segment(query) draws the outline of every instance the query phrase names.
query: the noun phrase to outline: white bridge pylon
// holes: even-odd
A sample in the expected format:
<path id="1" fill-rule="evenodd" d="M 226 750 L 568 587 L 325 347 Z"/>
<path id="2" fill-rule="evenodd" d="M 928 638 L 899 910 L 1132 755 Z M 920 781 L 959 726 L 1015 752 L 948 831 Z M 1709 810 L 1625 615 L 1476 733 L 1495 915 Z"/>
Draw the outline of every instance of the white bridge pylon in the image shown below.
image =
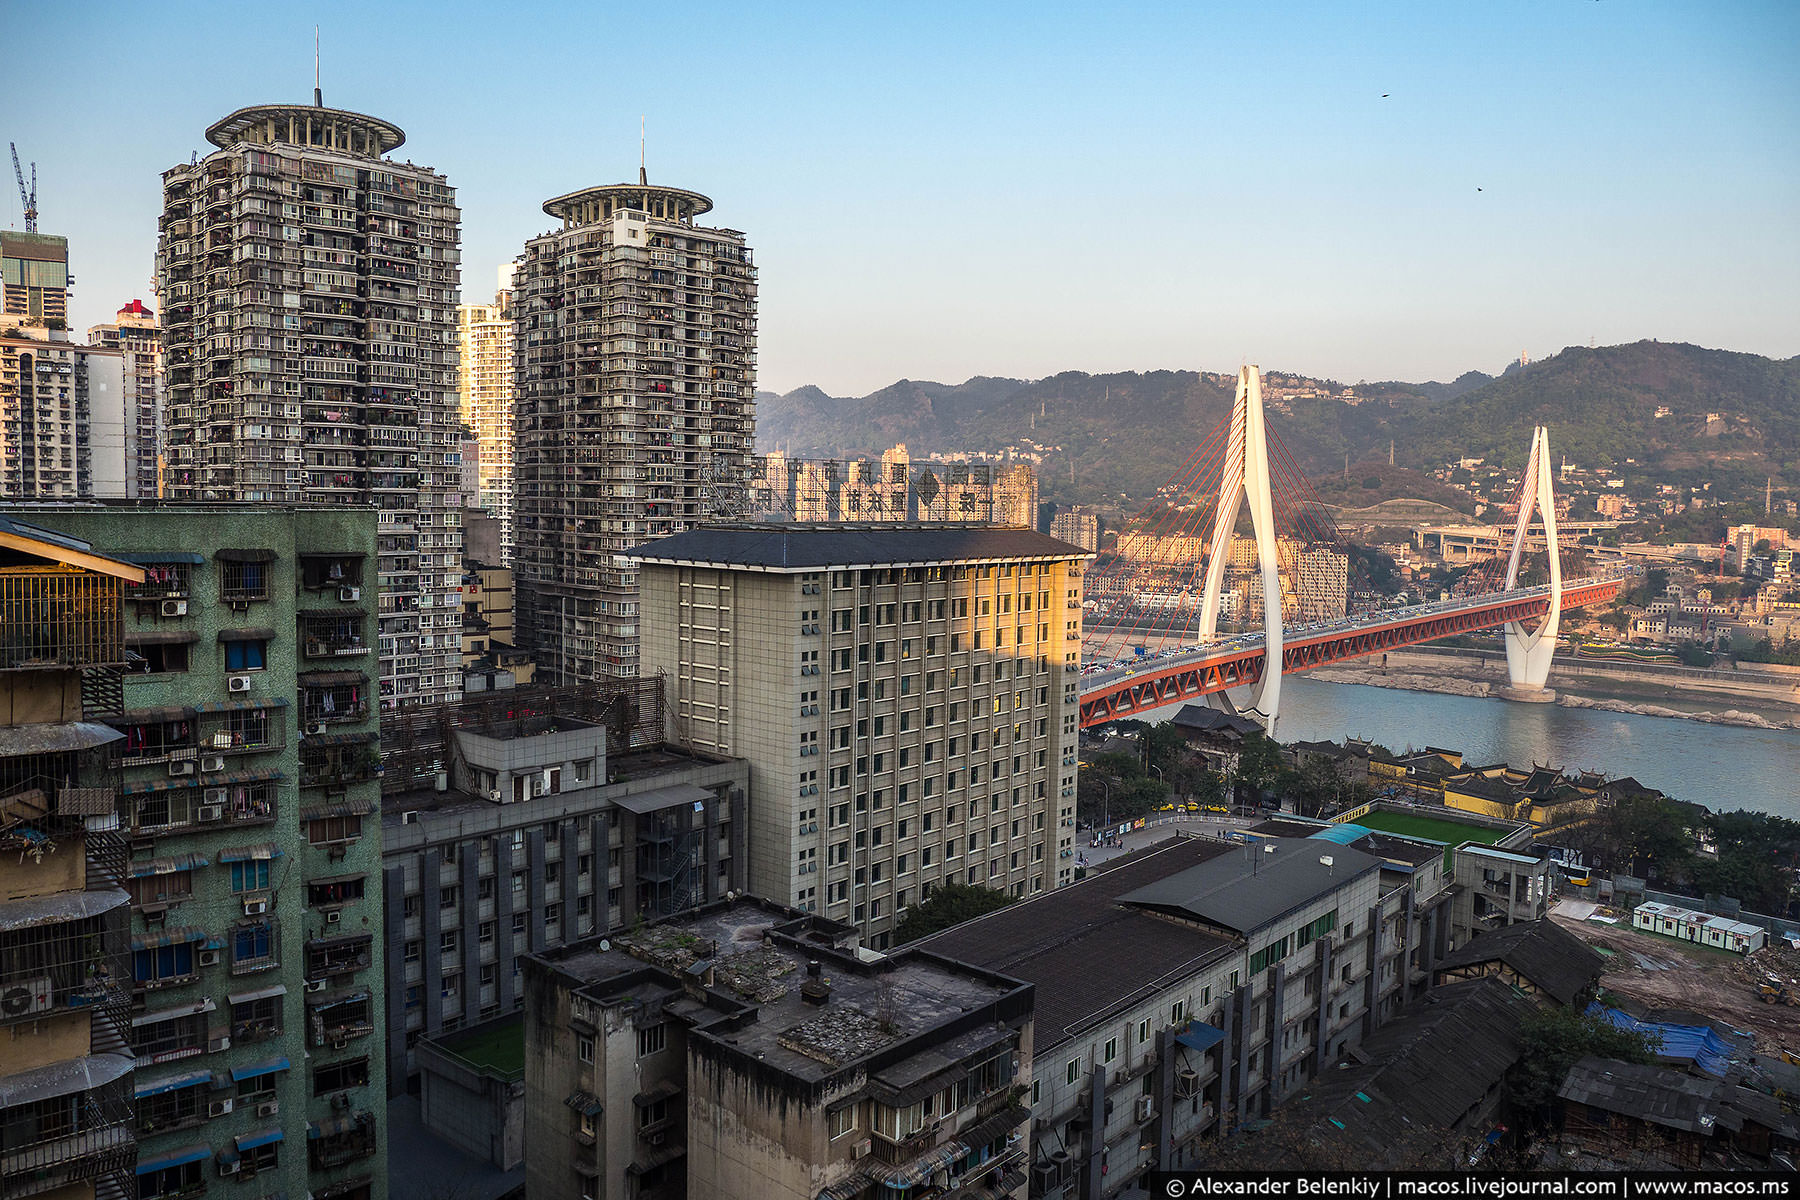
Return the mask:
<path id="1" fill-rule="evenodd" d="M 1268 450 L 1258 365 L 1242 366 L 1232 414 L 1208 559 L 1198 640 L 1202 645 L 1216 641 L 1221 588 L 1241 503 L 1249 504 L 1259 563 L 1264 615 L 1265 655 L 1263 671 L 1247 713 L 1261 719 L 1272 738 L 1274 734 L 1280 695 L 1282 655 L 1282 591 L 1279 577 L 1278 536 L 1274 519 Z M 1205 697 L 1213 706 L 1229 710 L 1231 703 L 1221 691 Z"/>
<path id="2" fill-rule="evenodd" d="M 1541 513 L 1544 526 L 1550 583 L 1548 613 L 1535 632 L 1528 633 L 1520 622 L 1508 622 L 1503 629 L 1511 687 L 1517 692 L 1541 692 L 1545 687 L 1558 636 L 1562 602 L 1562 582 L 1552 482 L 1553 478 L 1547 427 L 1535 427 L 1530 456 L 1522 484 L 1520 504 L 1505 581 L 1506 591 L 1515 588 L 1528 528 L 1535 509 Z"/>

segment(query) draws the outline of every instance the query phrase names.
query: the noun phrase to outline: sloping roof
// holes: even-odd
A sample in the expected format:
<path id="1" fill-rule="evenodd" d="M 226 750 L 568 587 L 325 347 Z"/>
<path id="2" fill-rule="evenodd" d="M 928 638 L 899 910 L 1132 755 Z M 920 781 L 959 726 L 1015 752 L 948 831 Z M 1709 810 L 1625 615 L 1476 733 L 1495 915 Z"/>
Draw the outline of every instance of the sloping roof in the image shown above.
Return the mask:
<path id="1" fill-rule="evenodd" d="M 985 560 L 1043 560 L 1093 557 L 1089 551 L 1029 529 L 959 525 L 921 526 L 873 523 L 865 526 L 780 524 L 699 527 L 637 547 L 630 555 L 646 562 L 718 564 L 780 570 L 808 570 L 837 567 L 919 565 Z"/>
<path id="2" fill-rule="evenodd" d="M 1487 978 L 1441 987 L 1407 1008 L 1365 1040 L 1358 1051 L 1360 1063 L 1324 1073 L 1290 1108 L 1296 1127 L 1310 1138 L 1344 1138 L 1375 1156 L 1369 1165 L 1381 1167 L 1383 1154 L 1408 1152 L 1407 1141 L 1424 1138 L 1434 1142 L 1486 1099 L 1519 1057 L 1519 1026 L 1536 1005 L 1499 979 Z"/>
<path id="3" fill-rule="evenodd" d="M 1718 1079 L 1701 1078 L 1659 1066 L 1631 1064 L 1589 1055 L 1572 1067 L 1558 1094 L 1565 1102 L 1583 1104 L 1665 1127 L 1710 1135 L 1720 1113 L 1718 1094 L 1723 1084 Z"/>
<path id="4" fill-rule="evenodd" d="M 1199 921 L 1246 935 L 1365 873 L 1379 870 L 1382 861 L 1355 848 L 1324 845 L 1309 839 L 1270 839 L 1231 854 L 1220 856 L 1121 896 L 1120 902 Z M 1329 867 L 1320 859 L 1331 858 Z"/>
<path id="5" fill-rule="evenodd" d="M 90 542 L 15 518 L 0 514 L 0 550 L 11 550 L 52 562 L 63 563 L 86 570 L 114 576 L 130 583 L 143 583 L 144 573 L 141 567 L 114 556 L 95 551 Z"/>
<path id="6" fill-rule="evenodd" d="M 1575 936 L 1546 918 L 1483 933 L 1448 954 L 1435 965 L 1441 971 L 1500 961 L 1563 1004 L 1570 1004 L 1582 991 L 1597 982 L 1603 970 L 1603 958 Z"/>
<path id="7" fill-rule="evenodd" d="M 1208 840 L 1183 838 L 1167 846 L 1133 854 L 1075 884 L 1012 905 L 912 943 L 920 948 L 1035 984 L 1035 1053 L 1040 1053 L 1075 1036 L 1168 983 L 1196 971 L 1235 945 L 1234 940 L 1151 916 L 1118 903 L 1119 896 L 1218 856 L 1243 855 L 1241 850 Z"/>
<path id="8" fill-rule="evenodd" d="M 1263 727 L 1252 719 L 1215 709 L 1203 704 L 1186 704 L 1171 719 L 1171 724 L 1184 729 L 1201 732 L 1235 732 L 1244 736 L 1263 733 Z"/>

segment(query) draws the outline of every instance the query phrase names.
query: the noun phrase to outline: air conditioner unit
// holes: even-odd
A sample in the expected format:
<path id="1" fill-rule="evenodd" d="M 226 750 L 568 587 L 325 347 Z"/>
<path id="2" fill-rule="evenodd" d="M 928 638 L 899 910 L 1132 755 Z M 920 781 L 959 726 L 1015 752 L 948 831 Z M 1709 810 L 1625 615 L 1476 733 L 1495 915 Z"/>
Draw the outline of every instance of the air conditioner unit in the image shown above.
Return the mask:
<path id="1" fill-rule="evenodd" d="M 872 1148 L 872 1139 L 864 1138 L 854 1144 L 852 1157 L 859 1159 L 869 1154 Z"/>
<path id="2" fill-rule="evenodd" d="M 407 810 L 402 812 L 402 825 L 419 824 L 419 813 L 415 810 Z M 490 793 L 490 799 L 497 799 L 498 793 Z"/>
<path id="3" fill-rule="evenodd" d="M 221 1176 L 231 1176 L 237 1174 L 239 1166 L 239 1160 L 234 1159 L 232 1160 L 222 1160 L 218 1162 L 218 1171 Z"/>
<path id="4" fill-rule="evenodd" d="M 177 761 L 169 763 L 168 772 L 169 777 L 182 777 L 194 774 L 194 763 L 190 761 Z"/>
<path id="5" fill-rule="evenodd" d="M 251 691 L 251 677 L 247 675 L 232 675 L 227 678 L 227 687 L 229 692 L 238 693 Z"/>
<path id="6" fill-rule="evenodd" d="M 203 967 L 217 966 L 220 961 L 220 950 L 202 949 L 197 954 L 197 964 Z"/>
<path id="7" fill-rule="evenodd" d="M 279 1111 L 279 1101 L 271 1100 L 258 1105 L 256 1109 L 256 1115 L 259 1117 L 269 1117 L 277 1115 Z"/>
<path id="8" fill-rule="evenodd" d="M 1198 1093 L 1199 1087 L 1199 1073 L 1191 1067 L 1183 1067 L 1178 1069 L 1176 1074 L 1175 1093 L 1178 1098 L 1190 1098 Z"/>
<path id="9" fill-rule="evenodd" d="M 216 755 L 202 758 L 199 764 L 201 771 L 207 773 L 215 773 L 223 771 L 226 765 L 225 757 Z"/>
<path id="10" fill-rule="evenodd" d="M 210 805 L 223 805 L 228 798 L 226 789 L 214 787 L 203 789 L 203 801 Z"/>
<path id="11" fill-rule="evenodd" d="M 163 600 L 160 607 L 160 614 L 165 617 L 179 617 L 187 615 L 188 609 L 188 602 L 184 600 Z"/>
<path id="12" fill-rule="evenodd" d="M 337 924 L 341 922 L 342 913 L 338 910 L 330 910 L 325 913 L 325 920 L 327 924 Z"/>
<path id="13" fill-rule="evenodd" d="M 1155 1116 L 1154 1098 L 1146 1096 L 1139 1098 L 1136 1107 L 1136 1119 L 1141 1122 L 1150 1120 Z"/>
<path id="14" fill-rule="evenodd" d="M 37 977 L 0 988 L 0 1016 L 11 1017 L 51 1010 L 54 1005 L 54 991 L 52 978 L 47 977 Z"/>
<path id="15" fill-rule="evenodd" d="M 197 820 L 201 822 L 218 821 L 223 817 L 223 805 L 203 805 L 197 807 Z"/>
<path id="16" fill-rule="evenodd" d="M 348 586 L 339 588 L 339 598 L 341 602 L 354 602 L 360 600 L 361 591 L 360 587 L 354 586 Z"/>
<path id="17" fill-rule="evenodd" d="M 341 1037 L 333 1040 L 332 1044 L 333 1050 L 342 1050 L 346 1048 L 348 1039 Z"/>
<path id="18" fill-rule="evenodd" d="M 233 1099 L 227 1098 L 211 1102 L 208 1107 L 209 1117 L 219 1117 L 231 1113 L 233 1109 Z"/>
<path id="19" fill-rule="evenodd" d="M 246 916 L 257 916 L 265 914 L 268 910 L 269 902 L 266 898 L 258 898 L 254 899 L 244 899 L 243 904 L 243 911 Z"/>
<path id="20" fill-rule="evenodd" d="M 311 980 L 305 981 L 304 987 L 306 992 L 313 993 L 323 991 L 325 987 L 325 980 Z"/>

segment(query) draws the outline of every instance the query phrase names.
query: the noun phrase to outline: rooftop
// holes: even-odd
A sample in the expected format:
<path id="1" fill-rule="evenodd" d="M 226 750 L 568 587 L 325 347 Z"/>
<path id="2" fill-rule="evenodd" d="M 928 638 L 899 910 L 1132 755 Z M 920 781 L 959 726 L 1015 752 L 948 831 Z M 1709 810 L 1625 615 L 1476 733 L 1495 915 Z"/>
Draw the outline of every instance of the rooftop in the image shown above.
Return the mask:
<path id="1" fill-rule="evenodd" d="M 543 953 L 543 962 L 575 979 L 578 992 L 602 1003 L 641 1003 L 658 987 L 666 1010 L 691 1022 L 695 1038 L 711 1043 L 716 1052 L 755 1060 L 760 1067 L 806 1083 L 818 1083 L 855 1064 L 873 1072 L 924 1049 L 906 1043 L 925 1034 L 953 1036 L 991 1029 L 985 1045 L 1010 1037 L 1010 1029 L 978 1015 L 984 1010 L 1029 1011 L 1030 986 L 1005 976 L 956 963 L 911 947 L 867 963 L 843 947 L 855 939 L 853 929 L 765 901 L 748 898 L 711 904 L 671 920 Z M 802 995 L 810 962 L 816 961 L 829 992 L 823 1004 Z M 703 1001 L 682 984 L 696 979 L 704 980 Z"/>
<path id="2" fill-rule="evenodd" d="M 540 811 L 589 801 L 603 788 L 731 761 L 673 745 L 663 744 L 609 756 L 606 760 L 607 783 L 573 787 L 505 805 L 525 814 L 533 810 L 524 806 L 536 805 Z M 443 791 L 423 787 L 385 795 L 381 801 L 385 822 L 399 822 L 404 811 L 449 814 L 468 809 L 492 809 L 496 805 L 487 797 L 452 787 Z M 582 723 L 557 717 L 557 725 L 574 727 Z"/>
<path id="3" fill-rule="evenodd" d="M 1600 978 L 1604 964 L 1603 958 L 1583 941 L 1548 918 L 1522 922 L 1477 935 L 1439 960 L 1435 969 L 1443 971 L 1500 961 L 1562 1003 L 1569 1004 Z"/>
<path id="4" fill-rule="evenodd" d="M 1719 1115 L 1718 1093 L 1723 1083 L 1716 1079 L 1698 1077 L 1660 1066 L 1632 1064 L 1587 1055 L 1572 1068 L 1557 1095 L 1565 1101 L 1619 1113 L 1656 1125 L 1711 1136 Z"/>
<path id="5" fill-rule="evenodd" d="M 630 555 L 649 563 L 683 563 L 793 571 L 832 568 L 884 567 L 993 561 L 1050 560 L 1093 557 L 1089 551 L 1028 529 L 956 524 L 913 525 L 898 523 L 865 524 L 785 524 L 723 525 L 700 527 L 640 546 Z"/>
<path id="6" fill-rule="evenodd" d="M 1037 1054 L 1078 1034 L 1172 982 L 1191 975 L 1235 946 L 1235 939 L 1176 924 L 1119 903 L 1122 895 L 1215 859 L 1242 854 L 1236 847 L 1204 839 L 1183 837 L 1167 845 L 1138 851 L 1076 884 L 1038 895 L 920 940 L 917 947 L 1026 980 L 1037 987 L 1033 1047 Z"/>
<path id="7" fill-rule="evenodd" d="M 1247 935 L 1367 873 L 1380 871 L 1381 860 L 1355 848 L 1324 845 L 1309 839 L 1272 838 L 1209 860 L 1121 896 L 1119 901 Z"/>

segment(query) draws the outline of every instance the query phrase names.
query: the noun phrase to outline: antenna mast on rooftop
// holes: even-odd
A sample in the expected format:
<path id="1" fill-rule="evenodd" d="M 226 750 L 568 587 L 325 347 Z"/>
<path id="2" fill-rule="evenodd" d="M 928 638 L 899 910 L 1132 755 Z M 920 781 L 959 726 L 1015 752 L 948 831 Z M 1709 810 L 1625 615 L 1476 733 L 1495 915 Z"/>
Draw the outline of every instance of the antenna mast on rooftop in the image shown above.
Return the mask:
<path id="1" fill-rule="evenodd" d="M 320 41 L 319 26 L 315 24 L 315 80 L 314 99 L 315 107 L 322 107 L 322 95 L 320 69 Z"/>
<path id="2" fill-rule="evenodd" d="M 640 185 L 647 185 L 645 117 L 641 114 L 640 119 Z"/>

